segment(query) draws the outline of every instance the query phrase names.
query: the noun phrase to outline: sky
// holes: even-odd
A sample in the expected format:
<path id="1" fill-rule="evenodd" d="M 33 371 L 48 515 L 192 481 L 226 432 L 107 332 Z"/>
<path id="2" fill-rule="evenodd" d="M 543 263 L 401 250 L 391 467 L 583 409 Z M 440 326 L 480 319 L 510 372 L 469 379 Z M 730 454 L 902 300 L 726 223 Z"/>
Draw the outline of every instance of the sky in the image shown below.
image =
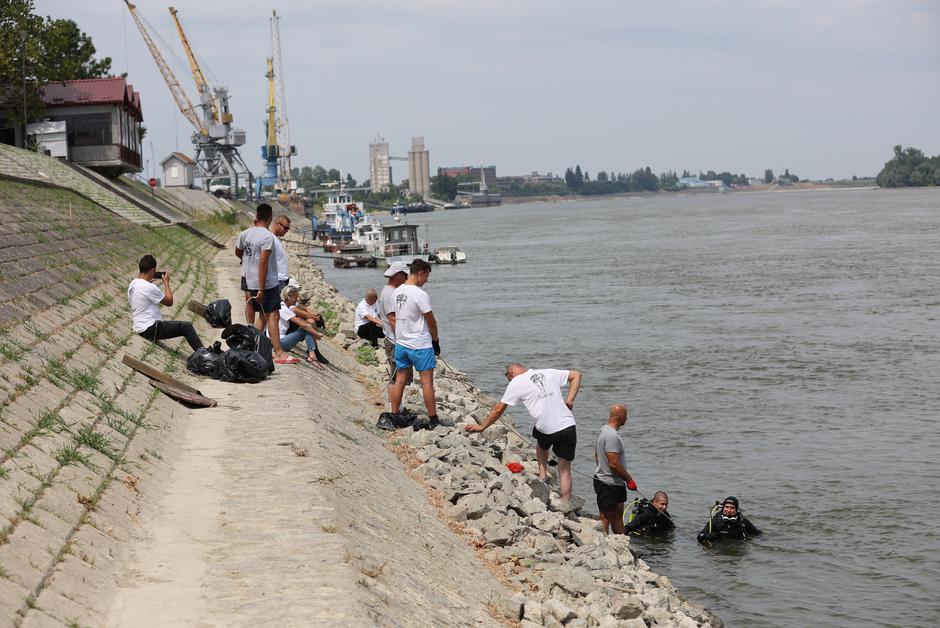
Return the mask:
<path id="1" fill-rule="evenodd" d="M 589 0 L 289 0 L 174 0 L 179 17 L 211 83 L 229 87 L 235 124 L 248 132 L 242 155 L 253 171 L 260 173 L 267 90 L 265 58 L 271 54 L 269 18 L 273 9 L 279 14 L 290 137 L 299 152 L 292 164 L 333 166 L 361 181 L 368 176 L 368 144 L 379 134 L 389 142 L 391 155 L 406 156 L 412 136 L 424 135 L 433 173 L 440 166 L 494 164 L 499 176 L 542 172 L 561 174 L 576 163 L 593 176 L 600 170 L 629 172 L 648 165 L 656 172 L 714 170 L 762 176 L 765 168 L 813 179 L 876 175 L 897 143 L 940 155 L 940 0 L 689 1 Z M 111 56 L 114 73 L 126 72 L 141 96 L 147 134 L 143 158 L 158 162 L 175 149 L 191 154 L 191 127 L 179 112 L 122 0 L 35 0 L 36 13 L 75 20 L 92 38 L 100 56 Z M 184 64 L 185 57 L 164 1 L 138 0 L 137 9 Z M 163 51 L 193 101 L 197 97 L 190 73 Z M 405 162 L 392 162 L 395 182 L 408 175 Z"/>

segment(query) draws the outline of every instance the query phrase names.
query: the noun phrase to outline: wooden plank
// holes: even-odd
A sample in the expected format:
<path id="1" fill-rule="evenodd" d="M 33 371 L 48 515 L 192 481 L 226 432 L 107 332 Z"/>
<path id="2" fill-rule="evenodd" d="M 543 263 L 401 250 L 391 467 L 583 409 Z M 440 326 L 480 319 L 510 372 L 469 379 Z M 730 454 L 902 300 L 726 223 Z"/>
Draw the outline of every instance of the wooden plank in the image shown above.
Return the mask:
<path id="1" fill-rule="evenodd" d="M 192 394 L 201 395 L 200 391 L 145 363 L 126 354 L 123 357 L 122 362 L 126 365 L 146 376 L 152 380 L 156 380 L 175 387 Z"/>
<path id="2" fill-rule="evenodd" d="M 199 302 L 194 300 L 190 300 L 187 306 L 189 310 L 201 317 L 205 318 L 206 309 L 205 305 Z"/>
<path id="3" fill-rule="evenodd" d="M 218 401 L 206 397 L 198 393 L 192 393 L 175 386 L 167 384 L 161 381 L 149 380 L 150 385 L 160 390 L 165 394 L 179 401 L 189 404 L 205 407 L 215 407 Z"/>

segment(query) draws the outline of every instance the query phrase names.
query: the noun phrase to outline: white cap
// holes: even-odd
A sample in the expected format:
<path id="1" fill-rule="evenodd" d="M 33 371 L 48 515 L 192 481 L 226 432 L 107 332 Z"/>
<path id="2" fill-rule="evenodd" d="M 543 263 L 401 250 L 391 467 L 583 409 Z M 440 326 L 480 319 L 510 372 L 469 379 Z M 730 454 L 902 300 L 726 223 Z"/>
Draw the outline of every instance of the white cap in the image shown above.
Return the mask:
<path id="1" fill-rule="evenodd" d="M 392 263 L 384 273 L 384 277 L 391 277 L 398 273 L 402 273 L 409 274 L 409 270 L 408 266 L 405 262 L 397 261 Z"/>

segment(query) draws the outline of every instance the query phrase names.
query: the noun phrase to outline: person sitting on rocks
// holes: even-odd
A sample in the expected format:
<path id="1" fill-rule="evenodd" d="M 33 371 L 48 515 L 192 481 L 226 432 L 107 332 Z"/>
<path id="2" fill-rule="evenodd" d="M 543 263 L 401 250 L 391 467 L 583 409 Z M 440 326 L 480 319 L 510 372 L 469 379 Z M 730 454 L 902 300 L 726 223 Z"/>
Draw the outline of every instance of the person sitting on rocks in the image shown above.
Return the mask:
<path id="1" fill-rule="evenodd" d="M 742 540 L 752 536 L 759 536 L 762 532 L 753 525 L 748 519 L 744 517 L 739 508 L 739 503 L 737 497 L 729 496 L 724 500 L 720 512 L 716 507 L 713 515 L 700 532 L 697 537 L 698 542 L 704 545 L 710 545 L 719 541 L 732 540 Z"/>
<path id="2" fill-rule="evenodd" d="M 501 401 L 496 403 L 484 421 L 478 425 L 467 425 L 466 430 L 473 432 L 481 432 L 497 421 L 509 406 L 522 403 L 535 421 L 532 434 L 537 439 L 536 452 L 539 470 L 539 479 L 544 481 L 548 475 L 548 461 L 549 449 L 553 450 L 558 460 L 561 500 L 571 502 L 571 462 L 575 455 L 577 439 L 575 420 L 571 411 L 581 383 L 582 374 L 577 370 L 530 369 L 518 363 L 512 363 L 506 366 L 505 375 L 509 381 Z M 569 385 L 567 397 L 561 395 L 561 386 Z"/>
<path id="3" fill-rule="evenodd" d="M 157 260 L 150 254 L 143 256 L 139 261 L 139 275 L 129 283 L 128 298 L 131 314 L 133 331 L 148 340 L 154 341 L 179 337 L 184 337 L 194 352 L 204 346 L 191 322 L 187 321 L 163 320 L 159 305 L 172 306 L 174 302 L 169 271 L 162 271 L 163 291 L 151 283 L 156 277 Z"/>
<path id="4" fill-rule="evenodd" d="M 284 351 L 289 351 L 301 340 L 305 340 L 307 352 L 307 361 L 318 368 L 322 368 L 320 356 L 315 340 L 322 338 L 323 334 L 319 331 L 306 320 L 301 317 L 292 309 L 297 303 L 299 296 L 299 289 L 292 286 L 286 286 L 281 293 L 282 302 L 279 313 L 279 329 L 281 345 Z"/>
<path id="5" fill-rule="evenodd" d="M 367 291 L 364 299 L 360 301 L 356 308 L 354 328 L 358 337 L 368 340 L 373 348 L 378 348 L 378 339 L 384 338 L 384 333 L 382 327 L 382 321 L 379 314 L 378 297 L 376 290 L 370 287 Z"/>
<path id="6" fill-rule="evenodd" d="M 663 491 L 657 491 L 654 495 L 652 501 L 645 499 L 638 500 L 624 525 L 625 533 L 637 536 L 646 536 L 650 537 L 661 535 L 676 528 L 668 513 L 668 495 Z"/>

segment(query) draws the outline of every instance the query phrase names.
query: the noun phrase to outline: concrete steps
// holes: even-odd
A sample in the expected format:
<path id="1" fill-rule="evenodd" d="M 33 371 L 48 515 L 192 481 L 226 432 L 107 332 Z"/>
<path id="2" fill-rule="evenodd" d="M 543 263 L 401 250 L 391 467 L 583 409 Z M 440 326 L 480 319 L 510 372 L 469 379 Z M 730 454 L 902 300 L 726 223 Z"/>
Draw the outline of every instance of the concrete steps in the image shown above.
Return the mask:
<path id="1" fill-rule="evenodd" d="M 6 145 L 0 143 L 0 174 L 12 178 L 39 182 L 74 190 L 110 211 L 136 224 L 155 226 L 164 225 L 174 221 L 157 217 L 72 169 L 71 167 L 51 157 Z"/>

